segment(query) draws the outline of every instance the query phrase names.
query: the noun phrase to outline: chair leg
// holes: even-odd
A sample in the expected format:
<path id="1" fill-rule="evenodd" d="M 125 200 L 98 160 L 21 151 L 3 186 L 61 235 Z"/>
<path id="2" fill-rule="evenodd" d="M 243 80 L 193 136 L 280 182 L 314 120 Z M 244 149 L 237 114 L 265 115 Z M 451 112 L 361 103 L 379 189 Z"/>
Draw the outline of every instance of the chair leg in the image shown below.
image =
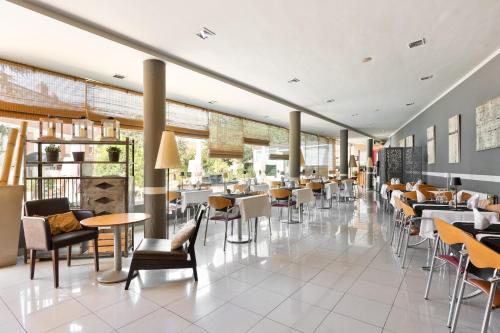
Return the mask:
<path id="1" fill-rule="evenodd" d="M 439 245 L 440 239 L 438 235 L 435 239 L 435 241 L 432 259 L 428 278 L 424 295 L 424 299 L 428 300 L 428 297 L 430 289 L 433 273 L 434 268 L 436 259 L 437 252 Z"/>
<path id="2" fill-rule="evenodd" d="M 489 325 L 490 319 L 490 315 L 492 310 L 492 306 L 493 300 L 496 294 L 496 288 L 497 282 L 492 282 L 494 283 L 491 283 L 490 289 L 486 306 L 483 320 L 482 324 L 481 333 L 487 333 L 487 332 Z"/>
<path id="3" fill-rule="evenodd" d="M 95 271 L 98 272 L 99 270 L 99 259 L 98 242 L 98 237 L 96 237 L 93 242 L 94 252 L 94 261 Z"/>
<path id="4" fill-rule="evenodd" d="M 410 230 L 410 226 L 408 226 L 405 231 L 406 235 L 406 239 L 405 243 L 403 256 L 403 260 L 401 268 L 404 268 L 405 263 L 406 259 L 407 251 L 409 243 Z"/>
<path id="5" fill-rule="evenodd" d="M 30 251 L 30 279 L 33 280 L 34 276 L 35 269 L 36 257 L 36 250 L 32 249 Z"/>
<path id="6" fill-rule="evenodd" d="M 457 294 L 459 286 L 462 267 L 464 258 L 464 254 L 460 254 L 459 261 L 457 268 L 452 295 L 449 311 L 446 327 L 451 327 L 451 323 L 453 318 L 453 313 L 454 309 L 457 299 Z"/>
<path id="7" fill-rule="evenodd" d="M 193 270 L 193 275 L 194 279 L 197 283 L 198 279 L 198 277 L 196 264 L 196 262 L 192 268 Z"/>
<path id="8" fill-rule="evenodd" d="M 131 281 L 134 277 L 135 271 L 136 271 L 135 266 L 133 260 L 130 266 L 126 282 L 125 286 L 125 290 L 128 290 Z"/>
<path id="9" fill-rule="evenodd" d="M 204 245 L 206 245 L 206 241 L 207 233 L 208 226 L 210 213 L 210 207 L 207 212 L 206 226 L 205 231 L 204 241 Z"/>
<path id="10" fill-rule="evenodd" d="M 68 246 L 67 247 L 67 266 L 70 267 L 71 265 L 71 254 L 72 246 L 70 245 Z"/>
<path id="11" fill-rule="evenodd" d="M 257 240 L 257 234 L 258 222 L 258 218 L 255 218 L 254 233 L 255 234 L 254 237 L 254 242 L 258 241 Z"/>
<path id="12" fill-rule="evenodd" d="M 54 284 L 54 288 L 58 288 L 59 286 L 59 250 L 60 249 L 56 248 L 52 250 L 52 260 L 53 266 Z"/>
<path id="13" fill-rule="evenodd" d="M 223 249 L 225 253 L 226 250 L 227 234 L 227 230 L 228 222 L 229 221 L 225 220 L 225 232 L 224 241 L 224 245 Z"/>
<path id="14" fill-rule="evenodd" d="M 450 330 L 451 333 L 455 332 L 457 324 L 459 314 L 462 301 L 466 283 L 467 279 L 467 275 L 468 275 L 466 270 L 468 265 L 469 259 L 468 259 L 466 264 L 464 273 L 462 276 L 462 281 L 461 283 L 457 301 L 455 308 L 454 314 L 451 327 Z"/>
<path id="15" fill-rule="evenodd" d="M 271 227 L 271 216 L 268 216 L 268 224 L 269 228 L 270 236 L 272 236 Z"/>
<path id="16" fill-rule="evenodd" d="M 250 221 L 251 220 L 247 219 L 247 226 L 248 236 L 249 240 L 251 236 L 251 232 Z"/>

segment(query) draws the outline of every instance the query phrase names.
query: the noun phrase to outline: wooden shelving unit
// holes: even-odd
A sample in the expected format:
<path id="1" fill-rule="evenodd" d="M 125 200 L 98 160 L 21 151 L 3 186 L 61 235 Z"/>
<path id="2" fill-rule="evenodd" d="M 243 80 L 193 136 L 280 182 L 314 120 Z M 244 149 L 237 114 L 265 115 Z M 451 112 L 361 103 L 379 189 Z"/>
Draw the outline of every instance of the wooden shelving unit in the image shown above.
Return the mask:
<path id="1" fill-rule="evenodd" d="M 99 141 L 77 140 L 27 140 L 25 144 L 34 144 L 36 148 L 36 161 L 28 161 L 25 154 L 24 163 L 25 200 L 32 200 L 62 197 L 68 197 L 73 208 L 93 209 L 99 215 L 129 212 L 130 185 L 134 175 L 134 160 L 133 156 L 134 142 L 127 138 L 123 141 Z M 124 160 L 116 162 L 97 160 L 48 162 L 43 160 L 43 147 L 50 144 L 61 145 L 70 145 L 89 146 L 94 145 L 123 146 Z M 118 175 L 92 176 L 84 174 L 84 166 L 101 164 L 122 165 L 123 171 Z M 57 176 L 47 175 L 44 171 L 48 166 L 73 165 L 78 166 L 78 174 L 71 176 Z M 100 232 L 99 252 L 103 254 L 113 254 L 113 237 L 110 229 L 103 228 Z M 125 255 L 134 247 L 133 238 L 133 224 L 122 232 L 122 250 Z M 92 246 L 84 245 L 81 250 L 81 256 L 86 257 L 92 253 Z"/>

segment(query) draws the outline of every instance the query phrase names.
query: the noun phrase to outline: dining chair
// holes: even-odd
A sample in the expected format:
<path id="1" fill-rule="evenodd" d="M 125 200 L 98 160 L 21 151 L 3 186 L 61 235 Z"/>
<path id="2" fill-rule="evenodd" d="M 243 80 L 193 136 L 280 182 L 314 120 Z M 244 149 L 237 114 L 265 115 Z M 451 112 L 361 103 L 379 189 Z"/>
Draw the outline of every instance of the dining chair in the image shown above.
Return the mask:
<path id="1" fill-rule="evenodd" d="M 271 181 L 271 188 L 277 188 L 281 187 L 282 183 L 281 181 Z"/>
<path id="2" fill-rule="evenodd" d="M 315 203 L 314 203 L 316 208 L 317 206 L 316 201 L 317 201 L 316 199 L 319 198 L 323 199 L 323 195 L 324 185 L 321 183 L 311 182 L 307 184 L 306 183 L 306 187 L 312 190 L 313 194 L 315 198 Z"/>
<path id="3" fill-rule="evenodd" d="M 415 191 L 410 191 L 408 192 L 403 192 L 402 196 L 407 200 L 417 201 L 417 192 Z"/>
<path id="4" fill-rule="evenodd" d="M 462 230 L 438 218 L 434 218 L 434 222 L 437 233 L 435 238 L 432 258 L 424 296 L 427 301 L 429 298 L 429 294 L 436 261 L 437 260 L 441 261 L 451 266 L 456 270 L 455 274 L 455 278 L 447 322 L 446 326 L 450 327 L 453 314 L 453 310 L 456 298 L 460 277 L 464 270 L 464 261 L 467 256 L 463 250 L 463 245 L 458 258 L 451 254 L 446 254 L 450 252 L 450 246 L 458 244 L 464 244 L 464 234 Z M 444 246 L 445 250 L 444 254 L 438 254 L 439 249 Z"/>
<path id="5" fill-rule="evenodd" d="M 424 242 L 425 239 L 417 243 L 413 244 L 409 243 L 410 236 L 418 236 L 420 231 L 419 226 L 415 223 L 423 218 L 417 217 L 415 212 L 413 208 L 404 202 L 397 198 L 395 198 L 396 202 L 398 199 L 404 214 L 402 226 L 400 233 L 400 237 L 398 241 L 398 256 L 402 255 L 401 254 L 401 249 L 403 249 L 403 255 L 402 268 L 404 268 L 406 260 L 407 252 L 408 247 L 414 247 Z"/>
<path id="6" fill-rule="evenodd" d="M 291 221 L 291 210 L 292 206 L 295 206 L 296 202 L 292 198 L 292 191 L 287 189 L 271 189 L 271 207 L 279 207 L 280 221 L 282 216 L 282 211 L 285 206 L 288 210 L 288 223 L 292 222 Z"/>
<path id="7" fill-rule="evenodd" d="M 500 276 L 497 275 L 500 268 L 500 254 L 478 241 L 468 234 L 464 232 L 465 247 L 468 254 L 467 260 L 465 266 L 465 270 L 462 276 L 462 280 L 458 294 L 458 299 L 456 304 L 451 328 L 450 332 L 455 332 L 457 326 L 461 305 L 466 284 L 470 285 L 478 289 L 487 296 L 487 300 L 484 312 L 484 314 L 480 333 L 486 333 L 489 326 L 491 311 L 500 307 L 500 292 L 497 288 L 497 285 L 500 280 Z M 477 268 L 484 269 L 493 269 L 491 277 L 487 279 L 473 278 L 469 278 L 469 274 L 467 270 L 471 264 Z"/>
<path id="8" fill-rule="evenodd" d="M 181 194 L 178 192 L 167 191 L 168 208 L 168 212 L 170 215 L 170 212 L 174 212 L 175 217 L 174 222 L 173 231 L 175 234 L 176 226 L 177 222 L 178 224 L 178 210 L 181 206 L 180 202 L 181 200 Z"/>
<path id="9" fill-rule="evenodd" d="M 226 250 L 227 236 L 227 229 L 228 223 L 230 220 L 232 225 L 235 219 L 236 220 L 241 218 L 239 212 L 235 213 L 232 212 L 233 204 L 231 200 L 220 196 L 208 196 L 208 208 L 206 225 L 204 241 L 204 245 L 206 245 L 206 241 L 208 226 L 210 220 L 219 221 L 224 221 L 225 223 L 224 252 Z M 215 211 L 214 215 L 210 216 L 211 208 Z M 248 233 L 250 236 L 250 227 L 248 222 Z"/>
<path id="10" fill-rule="evenodd" d="M 391 248 L 393 246 L 396 235 L 400 235 L 403 227 L 404 221 L 404 215 L 402 206 L 402 202 L 399 198 L 395 198 L 395 201 L 393 217 L 394 220 L 393 225 L 392 236 L 391 234 L 390 244 Z M 399 248 L 399 237 L 397 241 L 398 246 L 395 247 L 394 252 L 398 254 Z M 398 233 L 396 232 L 399 231 Z"/>
<path id="11" fill-rule="evenodd" d="M 237 192 L 243 193 L 247 192 L 247 191 L 249 187 L 247 184 L 235 184 L 234 187 L 234 191 L 239 191 Z"/>
<path id="12" fill-rule="evenodd" d="M 337 201 L 338 202 L 340 198 L 340 188 L 337 182 L 330 182 L 332 183 L 328 183 L 325 185 L 326 195 L 326 199 L 329 200 L 330 206 L 331 209 L 333 206 L 333 198 L 334 196 Z"/>
<path id="13" fill-rule="evenodd" d="M 470 193 L 463 191 L 462 191 L 460 196 L 461 202 L 466 202 L 473 196 Z"/>
<path id="14" fill-rule="evenodd" d="M 346 201 L 349 199 L 353 199 L 353 201 L 355 197 L 354 192 L 354 184 L 353 180 L 349 179 L 342 181 L 341 195 L 344 199 Z"/>

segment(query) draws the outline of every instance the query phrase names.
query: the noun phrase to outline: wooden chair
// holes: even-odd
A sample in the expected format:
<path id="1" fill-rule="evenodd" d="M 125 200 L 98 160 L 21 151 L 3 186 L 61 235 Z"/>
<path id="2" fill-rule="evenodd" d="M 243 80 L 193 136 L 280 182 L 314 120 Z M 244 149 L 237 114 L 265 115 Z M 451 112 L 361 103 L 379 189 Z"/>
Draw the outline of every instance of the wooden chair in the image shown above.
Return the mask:
<path id="1" fill-rule="evenodd" d="M 178 192 L 174 192 L 168 191 L 167 193 L 168 209 L 168 213 L 172 212 L 173 210 L 175 215 L 173 231 L 175 234 L 176 226 L 177 222 L 178 224 L 178 210 L 180 207 L 181 194 Z"/>
<path id="2" fill-rule="evenodd" d="M 407 251 L 408 247 L 413 247 L 418 245 L 422 243 L 425 239 L 422 241 L 414 244 L 410 244 L 409 241 L 410 236 L 418 236 L 420 231 L 418 226 L 416 225 L 416 221 L 421 220 L 421 217 L 416 217 L 416 214 L 413 208 L 404 202 L 397 198 L 394 200 L 400 200 L 399 204 L 403 212 L 403 220 L 402 227 L 400 231 L 400 236 L 398 240 L 398 250 L 397 252 L 398 256 L 401 256 L 401 249 L 404 248 L 402 266 L 404 269 L 406 259 Z"/>
<path id="3" fill-rule="evenodd" d="M 306 188 L 307 188 L 311 189 L 314 195 L 315 199 L 319 198 L 323 199 L 324 189 L 324 184 L 320 183 L 312 182 L 310 182 L 306 184 Z M 316 199 L 315 201 L 315 207 L 316 205 Z"/>
<path id="4" fill-rule="evenodd" d="M 486 333 L 489 325 L 491 311 L 500 307 L 500 292 L 497 288 L 497 285 L 500 280 L 498 273 L 500 266 L 500 254 L 481 243 L 468 234 L 464 233 L 465 246 L 468 256 L 459 292 L 452 324 L 451 332 L 455 332 L 457 324 L 464 292 L 465 285 L 468 284 L 480 290 L 488 297 L 487 300 L 481 329 L 481 333 Z M 469 278 L 467 270 L 471 264 L 480 269 L 493 269 L 492 277 L 486 280 L 476 278 Z"/>
<path id="5" fill-rule="evenodd" d="M 73 245 L 93 240 L 94 245 L 94 260 L 95 270 L 99 272 L 98 245 L 98 239 L 99 233 L 97 228 L 91 228 L 85 227 L 81 230 L 53 235 L 51 235 L 50 227 L 46 217 L 50 215 L 58 214 L 73 211 L 78 221 L 94 216 L 94 212 L 90 210 L 77 209 L 70 209 L 68 198 L 53 198 L 26 202 L 25 207 L 26 215 L 23 219 L 23 225 L 26 248 L 26 250 L 30 250 L 30 279 L 34 279 L 36 257 L 37 251 L 51 251 L 54 277 L 54 287 L 58 289 L 59 283 L 59 249 L 67 247 L 67 265 L 71 266 L 71 249 Z"/>
<path id="6" fill-rule="evenodd" d="M 463 192 L 462 190 L 461 196 L 461 200 L 462 202 L 466 202 L 473 196 L 469 193 L 467 192 Z"/>
<path id="7" fill-rule="evenodd" d="M 194 230 L 189 238 L 187 243 L 183 244 L 181 248 L 175 249 L 171 249 L 171 240 L 161 239 L 153 239 L 147 238 L 143 239 L 133 254 L 125 287 L 128 291 L 131 280 L 137 275 L 135 273 L 140 270 L 175 269 L 179 269 L 192 268 L 195 281 L 198 281 L 195 248 L 195 244 L 200 224 L 206 209 L 206 205 L 200 205 L 195 217 L 196 225 Z"/>
<path id="8" fill-rule="evenodd" d="M 246 184 L 235 184 L 234 187 L 234 191 L 238 191 L 242 193 L 245 193 L 248 189 L 249 186 Z"/>
<path id="9" fill-rule="evenodd" d="M 498 212 L 496 213 L 500 214 L 500 204 L 491 204 L 486 207 L 486 210 L 494 212 Z"/>
<path id="10" fill-rule="evenodd" d="M 286 189 L 272 189 L 270 190 L 271 196 L 271 206 L 274 207 L 278 207 L 279 209 L 280 215 L 280 219 L 281 221 L 282 213 L 282 209 L 286 207 L 287 209 L 288 207 L 288 223 L 292 222 L 291 221 L 291 209 L 296 203 L 292 199 L 292 193 L 290 190 Z"/>
<path id="11" fill-rule="evenodd" d="M 464 244 L 464 234 L 462 230 L 438 218 L 434 218 L 434 222 L 437 232 L 434 244 L 433 254 L 424 296 L 425 299 L 428 300 L 429 293 L 435 266 L 436 259 L 441 261 L 455 268 L 456 272 L 455 275 L 455 279 L 450 306 L 447 322 L 447 326 L 450 327 L 453 315 L 453 309 L 459 284 L 460 277 L 464 270 L 465 258 L 466 256 L 464 251 L 460 251 L 459 260 L 454 255 L 445 253 L 438 255 L 438 250 L 444 245 L 448 248 L 456 244 Z"/>
<path id="12" fill-rule="evenodd" d="M 271 188 L 277 188 L 281 187 L 282 183 L 281 181 L 271 181 Z"/>
<path id="13" fill-rule="evenodd" d="M 205 233 L 204 241 L 204 245 L 206 245 L 206 241 L 208 226 L 210 220 L 219 221 L 224 221 L 225 223 L 224 252 L 226 248 L 227 238 L 227 225 L 230 220 L 232 225 L 234 221 L 241 218 L 239 213 L 234 215 L 230 215 L 231 213 L 230 209 L 234 206 L 231 200 L 220 196 L 208 196 L 208 206 L 207 219 Z M 210 216 L 211 209 L 214 209 L 215 212 L 219 211 L 222 214 Z M 250 228 L 248 223 L 248 233 L 250 236 Z M 233 230 L 233 226 L 231 229 Z"/>
<path id="14" fill-rule="evenodd" d="M 412 191 L 410 192 L 403 192 L 402 196 L 407 200 L 409 200 L 416 201 L 417 199 L 417 195 L 416 191 Z"/>

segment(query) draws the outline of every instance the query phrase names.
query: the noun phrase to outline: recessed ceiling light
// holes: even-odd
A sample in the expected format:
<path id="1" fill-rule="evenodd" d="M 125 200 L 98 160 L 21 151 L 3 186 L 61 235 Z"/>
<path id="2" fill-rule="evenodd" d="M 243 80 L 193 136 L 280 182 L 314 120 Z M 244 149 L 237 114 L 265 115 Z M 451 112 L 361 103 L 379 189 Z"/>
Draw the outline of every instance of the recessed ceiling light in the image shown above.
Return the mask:
<path id="1" fill-rule="evenodd" d="M 325 102 L 327 103 L 331 103 L 335 102 L 335 99 L 329 99 Z"/>
<path id="2" fill-rule="evenodd" d="M 218 102 L 214 100 L 213 100 L 212 100 L 207 103 L 212 104 L 214 104 Z"/>
<path id="3" fill-rule="evenodd" d="M 196 33 L 197 36 L 204 40 L 211 36 L 215 36 L 217 34 L 211 30 L 205 27 L 203 27 L 203 28 L 200 32 Z"/>
<path id="4" fill-rule="evenodd" d="M 356 114 L 352 114 L 352 117 L 356 117 L 359 116 L 359 113 L 354 113 Z"/>
<path id="5" fill-rule="evenodd" d="M 295 77 L 296 78 L 294 78 L 290 80 L 288 80 L 288 83 L 296 83 L 300 82 L 300 79 L 299 79 Z"/>
<path id="6" fill-rule="evenodd" d="M 415 104 L 414 102 L 409 102 L 411 103 L 406 103 L 406 106 L 411 106 Z"/>
<path id="7" fill-rule="evenodd" d="M 422 80 L 428 80 L 433 78 L 433 77 L 432 73 L 431 75 L 428 75 L 420 78 L 420 80 L 424 81 Z"/>
<path id="8" fill-rule="evenodd" d="M 362 63 L 366 63 L 371 61 L 372 59 L 372 57 L 366 57 L 362 59 Z"/>
<path id="9" fill-rule="evenodd" d="M 374 112 L 379 112 L 381 110 L 379 109 L 375 109 Z"/>
<path id="10" fill-rule="evenodd" d="M 112 76 L 115 78 L 120 79 L 124 79 L 125 77 L 125 75 L 120 74 L 116 73 Z"/>
<path id="11" fill-rule="evenodd" d="M 424 38 L 411 42 L 408 44 L 409 48 L 412 48 L 424 45 L 426 43 L 426 39 Z"/>

